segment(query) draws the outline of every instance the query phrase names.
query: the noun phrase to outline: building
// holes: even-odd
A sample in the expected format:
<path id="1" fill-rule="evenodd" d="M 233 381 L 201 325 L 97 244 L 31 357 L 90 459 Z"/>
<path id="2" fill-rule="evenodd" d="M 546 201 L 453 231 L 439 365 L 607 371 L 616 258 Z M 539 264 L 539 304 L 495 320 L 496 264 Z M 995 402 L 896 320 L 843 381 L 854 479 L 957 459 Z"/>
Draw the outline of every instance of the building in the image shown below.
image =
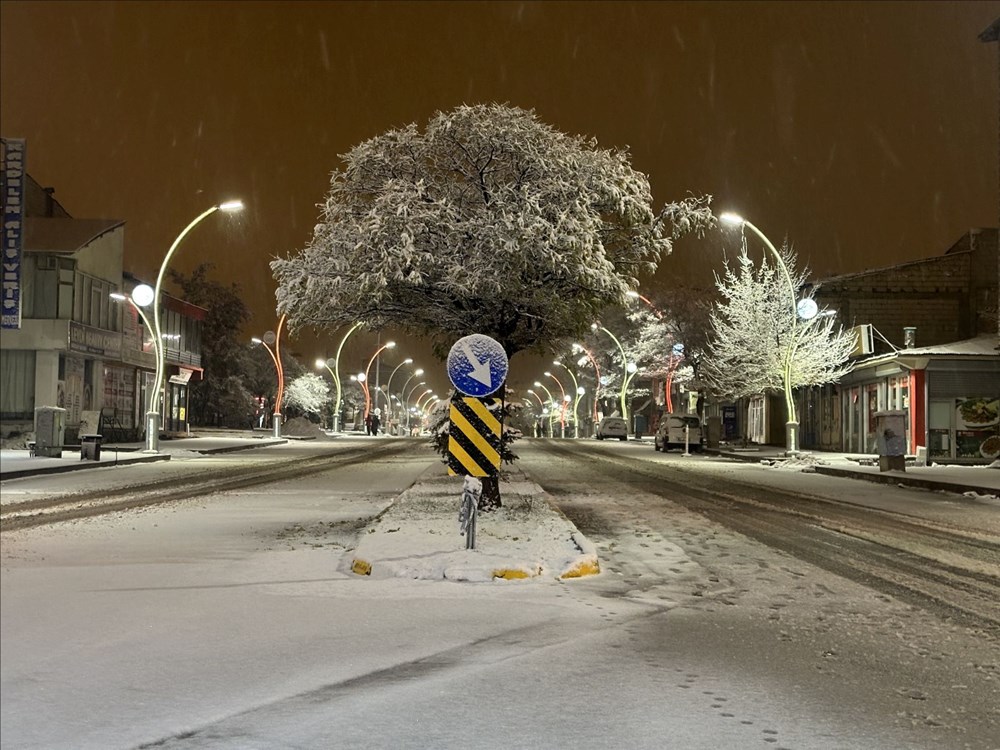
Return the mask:
<path id="1" fill-rule="evenodd" d="M 821 307 L 833 309 L 844 326 L 858 330 L 859 342 L 854 370 L 836 384 L 796 390 L 801 448 L 874 454 L 877 443 L 877 412 L 893 410 L 906 412 L 906 450 L 912 454 L 923 446 L 937 460 L 983 461 L 992 456 L 1000 429 L 1000 319 L 998 315 L 998 278 L 1000 271 L 997 228 L 971 229 L 939 256 L 884 268 L 828 278 L 815 284 L 814 296 Z M 785 410 L 782 396 L 768 394 L 737 404 L 740 435 L 759 443 L 784 444 Z"/>
<path id="2" fill-rule="evenodd" d="M 19 278 L 20 306 L 19 327 L 4 328 L 0 340 L 0 433 L 3 437 L 34 432 L 34 408 L 54 405 L 65 409 L 66 444 L 75 443 L 80 432 L 101 432 L 108 439 L 138 439 L 144 427 L 143 417 L 155 371 L 150 332 L 131 303 L 113 300 L 112 293 L 129 294 L 140 281 L 123 272 L 125 222 L 117 219 L 74 219 L 55 198 L 53 188 L 43 188 L 25 172 L 22 181 L 23 231 Z M 161 424 L 165 432 L 186 432 L 189 418 L 187 382 L 201 377 L 201 323 L 205 310 L 161 294 L 161 314 L 167 366 L 166 407 Z"/>

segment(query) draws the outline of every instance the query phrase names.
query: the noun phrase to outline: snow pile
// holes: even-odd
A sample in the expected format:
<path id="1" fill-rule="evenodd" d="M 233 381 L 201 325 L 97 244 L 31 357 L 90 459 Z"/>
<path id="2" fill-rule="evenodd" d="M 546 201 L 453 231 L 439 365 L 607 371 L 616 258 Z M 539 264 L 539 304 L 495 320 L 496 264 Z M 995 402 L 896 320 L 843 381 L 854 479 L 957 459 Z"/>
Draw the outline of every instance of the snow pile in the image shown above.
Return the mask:
<path id="1" fill-rule="evenodd" d="M 808 473 L 815 472 L 815 467 L 828 465 L 828 462 L 821 459 L 812 454 L 806 453 L 798 453 L 790 457 L 776 457 L 761 460 L 761 464 L 767 467 L 781 470 Z"/>
<path id="2" fill-rule="evenodd" d="M 281 435 L 288 437 L 294 437 L 310 439 L 322 439 L 327 437 L 325 433 L 320 426 L 303 417 L 295 417 L 284 422 L 281 426 Z"/>

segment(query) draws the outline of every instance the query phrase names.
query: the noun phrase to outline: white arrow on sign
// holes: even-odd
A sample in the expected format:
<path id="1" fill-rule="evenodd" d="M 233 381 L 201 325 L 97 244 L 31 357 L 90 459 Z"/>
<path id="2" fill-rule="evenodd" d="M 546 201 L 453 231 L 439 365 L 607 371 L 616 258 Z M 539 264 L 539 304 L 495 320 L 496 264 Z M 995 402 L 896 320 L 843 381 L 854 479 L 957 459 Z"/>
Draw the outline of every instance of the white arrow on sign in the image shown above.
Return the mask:
<path id="1" fill-rule="evenodd" d="M 470 375 L 471 377 L 487 386 L 492 386 L 492 377 L 489 357 L 485 362 L 479 360 L 475 355 L 468 341 L 462 340 L 462 346 L 463 350 L 472 368 Z"/>

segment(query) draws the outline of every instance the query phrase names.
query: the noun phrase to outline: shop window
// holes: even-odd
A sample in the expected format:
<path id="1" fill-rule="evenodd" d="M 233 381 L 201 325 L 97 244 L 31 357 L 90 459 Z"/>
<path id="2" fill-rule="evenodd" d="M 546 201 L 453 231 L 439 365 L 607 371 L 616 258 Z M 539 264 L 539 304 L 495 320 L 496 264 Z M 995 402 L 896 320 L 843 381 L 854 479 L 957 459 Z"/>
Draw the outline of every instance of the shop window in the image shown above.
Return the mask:
<path id="1" fill-rule="evenodd" d="M 0 415 L 4 419 L 28 419 L 34 416 L 35 351 L 9 350 L 0 350 L 0 381 L 4 385 L 0 390 Z"/>

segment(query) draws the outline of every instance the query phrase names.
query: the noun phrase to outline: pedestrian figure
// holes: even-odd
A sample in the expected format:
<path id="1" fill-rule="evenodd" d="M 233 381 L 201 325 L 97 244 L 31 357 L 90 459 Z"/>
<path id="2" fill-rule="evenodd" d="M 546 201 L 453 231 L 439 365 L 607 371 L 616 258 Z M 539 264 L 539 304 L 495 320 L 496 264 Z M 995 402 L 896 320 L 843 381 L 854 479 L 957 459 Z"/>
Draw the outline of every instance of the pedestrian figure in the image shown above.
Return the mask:
<path id="1" fill-rule="evenodd" d="M 370 415 L 370 430 L 369 434 L 374 436 L 378 434 L 378 430 L 380 425 L 380 420 L 378 411 L 376 409 L 376 412 Z"/>

